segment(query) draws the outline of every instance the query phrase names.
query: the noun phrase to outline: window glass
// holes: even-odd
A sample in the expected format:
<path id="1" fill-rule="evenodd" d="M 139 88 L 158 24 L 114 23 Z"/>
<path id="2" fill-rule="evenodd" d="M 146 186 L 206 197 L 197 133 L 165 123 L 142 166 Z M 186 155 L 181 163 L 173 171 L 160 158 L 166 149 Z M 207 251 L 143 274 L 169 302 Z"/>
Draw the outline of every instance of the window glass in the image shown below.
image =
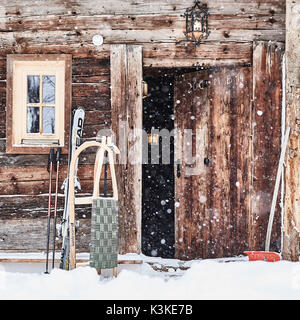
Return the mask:
<path id="1" fill-rule="evenodd" d="M 30 103 L 39 103 L 40 101 L 40 76 L 34 76 L 31 75 L 27 76 L 27 102 Z"/>
<path id="2" fill-rule="evenodd" d="M 39 133 L 40 129 L 39 123 L 40 111 L 39 107 L 33 107 L 29 106 L 28 108 L 27 106 L 27 133 Z"/>
<path id="3" fill-rule="evenodd" d="M 42 122 L 42 130 L 43 134 L 54 134 L 55 132 L 55 109 L 54 107 L 50 107 L 46 106 L 48 107 L 43 107 L 43 111 L 42 116 L 43 117 Z"/>
<path id="4" fill-rule="evenodd" d="M 42 100 L 43 104 L 54 104 L 55 102 L 55 76 L 43 76 L 42 79 L 43 91 L 43 96 Z"/>

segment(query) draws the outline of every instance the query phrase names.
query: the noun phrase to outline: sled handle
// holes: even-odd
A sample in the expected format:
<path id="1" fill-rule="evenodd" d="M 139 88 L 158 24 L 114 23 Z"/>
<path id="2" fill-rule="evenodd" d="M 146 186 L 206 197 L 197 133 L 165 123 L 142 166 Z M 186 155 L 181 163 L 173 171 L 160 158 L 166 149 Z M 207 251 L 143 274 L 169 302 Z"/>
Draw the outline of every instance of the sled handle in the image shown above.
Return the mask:
<path id="1" fill-rule="evenodd" d="M 119 149 L 114 145 L 113 145 L 110 137 L 106 138 L 104 135 L 101 140 L 101 145 L 109 147 L 107 148 L 99 148 L 96 156 L 94 174 L 93 198 L 95 198 L 99 197 L 100 192 L 99 188 L 99 184 L 104 160 L 104 155 L 106 151 L 107 153 L 109 163 L 111 175 L 112 184 L 113 192 L 113 198 L 114 200 L 118 200 L 118 191 L 115 171 L 114 162 L 113 152 L 114 152 L 119 155 Z"/>

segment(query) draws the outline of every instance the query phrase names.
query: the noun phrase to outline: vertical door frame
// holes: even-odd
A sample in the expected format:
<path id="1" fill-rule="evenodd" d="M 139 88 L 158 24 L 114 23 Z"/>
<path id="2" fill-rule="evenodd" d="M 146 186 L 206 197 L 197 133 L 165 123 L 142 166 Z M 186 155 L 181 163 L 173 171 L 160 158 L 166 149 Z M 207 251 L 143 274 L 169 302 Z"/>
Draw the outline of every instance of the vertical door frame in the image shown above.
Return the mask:
<path id="1" fill-rule="evenodd" d="M 120 150 L 120 155 L 116 167 L 116 172 L 118 179 L 119 205 L 119 254 L 131 253 L 141 253 L 141 226 L 142 204 L 142 123 L 143 116 L 142 93 L 142 46 L 136 45 L 117 44 L 111 46 L 110 60 L 111 90 L 112 124 L 112 130 L 115 135 L 116 143 Z"/>

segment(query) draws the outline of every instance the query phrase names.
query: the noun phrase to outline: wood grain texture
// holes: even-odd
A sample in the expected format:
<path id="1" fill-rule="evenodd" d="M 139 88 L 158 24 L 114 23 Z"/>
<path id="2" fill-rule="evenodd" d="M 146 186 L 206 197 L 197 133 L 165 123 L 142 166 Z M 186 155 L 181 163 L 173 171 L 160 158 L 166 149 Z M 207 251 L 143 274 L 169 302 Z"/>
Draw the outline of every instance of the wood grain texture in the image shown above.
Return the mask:
<path id="1" fill-rule="evenodd" d="M 300 110 L 299 106 L 300 96 L 300 74 L 299 51 L 299 45 L 300 33 L 299 20 L 300 8 L 299 1 L 295 1 L 287 0 L 287 19 L 286 23 L 287 27 L 286 52 L 286 67 L 287 71 L 286 82 L 286 126 L 289 126 L 291 131 L 288 147 L 286 162 L 285 189 L 285 207 L 284 230 L 283 258 L 292 261 L 298 261 L 299 257 L 299 244 L 300 238 L 299 234 L 300 224 L 299 180 L 300 156 L 299 152 L 300 148 Z"/>
<path id="2" fill-rule="evenodd" d="M 180 1 L 175 0 L 166 2 L 161 0 L 147 1 L 102 1 L 98 3 L 90 0 L 66 2 L 62 0 L 53 1 L 50 6 L 43 1 L 36 2 L 28 0 L 21 4 L 16 1 L 2 6 L 0 12 L 0 38 L 1 42 L 0 55 L 4 58 L 7 53 L 70 53 L 75 57 L 96 57 L 109 58 L 110 44 L 124 43 L 146 45 L 166 43 L 173 44 L 182 42 L 187 43 L 184 34 L 185 27 L 184 14 L 185 10 L 193 4 L 192 0 Z M 202 43 L 221 42 L 247 42 L 255 40 L 270 40 L 285 41 L 285 2 L 281 0 L 265 1 L 258 0 L 249 2 L 232 0 L 220 1 L 206 0 L 210 13 L 209 26 L 211 33 L 208 39 Z M 100 32 L 104 38 L 104 45 L 98 48 L 92 44 L 92 36 Z"/>
<path id="3" fill-rule="evenodd" d="M 47 219 L 42 218 L 30 219 L 15 219 L 1 220 L 0 229 L 0 249 L 5 251 L 10 250 L 25 252 L 45 251 L 46 247 L 46 241 Z M 80 219 L 80 230 L 77 231 L 76 237 L 78 245 L 78 252 L 89 252 L 90 232 L 90 223 L 89 219 Z M 61 247 L 61 238 L 56 243 L 56 249 L 59 251 Z M 52 241 L 52 236 L 51 236 L 49 241 Z M 52 231 L 49 233 L 52 235 Z"/>
<path id="4" fill-rule="evenodd" d="M 253 177 L 252 208 L 251 226 L 250 231 L 251 237 L 250 246 L 251 250 L 264 250 L 268 222 L 278 166 L 281 148 L 281 135 L 282 93 L 282 62 L 284 51 L 284 45 L 281 43 L 274 43 L 258 42 L 254 44 L 253 61 L 253 148 L 252 173 Z M 272 230 L 271 248 L 276 251 L 280 250 L 281 211 L 279 207 L 279 203 L 280 197 L 279 197 Z"/>
<path id="5" fill-rule="evenodd" d="M 116 166 L 116 174 L 118 178 L 119 200 L 119 247 L 120 253 L 135 252 L 139 253 L 141 249 L 141 198 L 142 194 L 141 189 L 141 175 L 142 173 L 141 162 L 132 163 L 132 160 L 139 160 L 141 152 L 141 139 L 139 130 L 142 128 L 142 89 L 141 85 L 142 75 L 142 49 L 140 46 L 120 45 L 113 45 L 111 49 L 111 81 L 112 129 L 116 136 L 117 145 L 121 151 L 119 162 Z M 129 129 L 134 133 L 129 136 Z M 131 130 L 138 130 L 134 132 Z"/>
<path id="6" fill-rule="evenodd" d="M 216 70 L 197 72 L 184 76 L 181 80 L 177 80 L 175 92 L 175 101 L 180 101 L 175 108 L 176 127 L 183 131 L 190 128 L 199 130 L 198 144 L 198 150 L 194 149 L 194 156 L 198 155 L 198 172 L 188 177 L 187 170 L 188 166 L 183 166 L 181 177 L 176 180 L 176 198 L 179 204 L 176 210 L 176 256 L 181 259 L 202 258 L 212 258 L 230 256 L 241 254 L 247 247 L 248 241 L 247 235 L 250 210 L 249 202 L 250 180 L 250 155 L 251 109 L 250 105 L 251 87 L 251 71 L 249 67 L 240 68 L 236 67 L 227 68 L 214 69 Z M 198 83 L 205 80 L 209 83 L 206 90 L 199 88 Z M 209 165 L 204 165 L 204 156 L 209 159 Z M 190 89 L 193 83 L 197 85 L 194 90 Z M 198 140 L 194 136 L 194 142 Z"/>
<path id="7" fill-rule="evenodd" d="M 5 3 L 2 8 L 0 14 L 1 17 L 30 16 L 35 16 L 37 12 L 40 15 L 67 15 L 71 16 L 84 15 L 124 15 L 165 14 L 174 14 L 174 12 L 184 13 L 187 8 L 193 6 L 194 0 L 173 0 L 169 1 L 153 0 L 141 0 L 137 1 L 125 0 L 112 0 L 98 1 L 87 0 L 66 2 L 61 0 L 55 0 L 51 2 L 51 8 L 46 0 L 39 1 L 27 0 L 21 3 L 17 0 L 13 0 Z M 250 2 L 246 0 L 206 0 L 205 2 L 210 9 L 212 13 L 219 13 L 220 11 L 225 14 L 235 14 L 240 13 L 244 14 L 257 13 L 285 13 L 285 2 L 281 0 L 255 0 Z"/>
<path id="8" fill-rule="evenodd" d="M 7 54 L 72 54 L 72 108 L 84 107 L 86 111 L 84 131 L 84 141 L 92 140 L 100 129 L 111 127 L 118 135 L 121 129 L 117 126 L 122 119 L 130 127 L 141 127 L 140 98 L 140 87 L 137 82 L 141 79 L 142 66 L 166 68 L 183 67 L 228 67 L 211 72 L 216 90 L 206 92 L 214 107 L 209 107 L 208 124 L 202 119 L 198 124 L 202 131 L 202 138 L 208 139 L 210 148 L 197 150 L 202 157 L 206 152 L 214 159 L 208 171 L 211 183 L 205 190 L 203 180 L 190 179 L 186 192 L 186 207 L 191 206 L 189 188 L 197 190 L 207 198 L 213 197 L 212 203 L 191 202 L 195 209 L 191 215 L 202 223 L 202 228 L 198 230 L 198 224 L 190 225 L 191 234 L 184 230 L 184 226 L 179 219 L 177 227 L 184 240 L 180 253 L 185 258 L 199 255 L 214 257 L 239 252 L 247 245 L 247 219 L 254 224 L 253 215 L 248 218 L 248 171 L 249 159 L 245 157 L 249 143 L 246 133 L 248 129 L 248 104 L 252 95 L 245 88 L 240 88 L 234 79 L 240 75 L 245 76 L 244 85 L 251 88 L 249 68 L 228 68 L 234 66 L 252 65 L 253 41 L 285 41 L 285 1 L 279 0 L 206 0 L 211 15 L 209 22 L 211 36 L 197 48 L 184 37 L 184 11 L 193 4 L 193 0 L 142 0 L 66 1 L 62 0 L 44 1 L 26 0 L 22 1 L 12 0 L 4 2 L 0 9 L 0 193 L 15 196 L 1 199 L 0 219 L 24 218 L 24 231 L 29 230 L 32 223 L 31 218 L 47 215 L 47 197 L 41 201 L 48 185 L 46 168 L 48 156 L 40 154 L 6 154 L 5 149 L 9 140 L 6 135 L 6 118 Z M 139 213 L 140 171 L 126 165 L 119 165 L 119 181 L 123 210 L 120 217 L 120 246 L 122 253 L 139 250 Z M 256 136 L 255 151 L 259 156 L 257 174 L 266 182 L 262 169 L 267 167 L 268 177 L 272 176 L 270 159 L 267 166 L 263 161 L 260 152 L 266 148 L 271 152 L 271 141 L 278 138 L 269 127 L 260 121 L 261 130 Z M 93 151 L 88 151 L 80 160 L 79 174 L 84 188 L 89 193 L 92 185 L 91 168 L 95 155 Z M 257 224 L 250 230 L 249 243 L 259 247 L 262 242 L 263 229 Z M 134 154 L 139 152 L 134 135 L 121 156 L 127 159 L 131 146 Z M 23 249 L 35 247 L 28 232 L 24 244 L 12 240 L 12 245 Z M 93 46 L 92 37 L 99 32 L 104 38 L 103 47 Z M 279 115 L 276 108 L 273 119 L 266 119 L 268 124 L 277 124 Z M 225 77 L 234 73 L 230 91 Z M 80 206 L 75 210 L 82 217 L 88 210 Z M 256 88 L 266 89 L 266 83 L 257 82 Z M 62 175 L 66 173 L 67 158 L 65 154 Z M 290 172 L 291 179 L 297 173 L 296 165 Z M 185 119 L 194 129 L 196 122 Z M 269 59 L 276 59 L 280 54 L 274 53 Z M 214 172 L 220 169 L 224 174 L 219 176 Z M 271 97 L 275 94 L 276 88 L 271 88 Z M 138 50 L 143 46 L 143 58 Z M 222 192 L 228 195 L 228 199 L 222 198 Z M 132 177 L 133 187 L 128 182 Z M 234 186 L 238 180 L 240 187 Z M 220 218 L 220 212 L 226 214 Z M 264 115 L 256 121 L 264 119 Z"/>

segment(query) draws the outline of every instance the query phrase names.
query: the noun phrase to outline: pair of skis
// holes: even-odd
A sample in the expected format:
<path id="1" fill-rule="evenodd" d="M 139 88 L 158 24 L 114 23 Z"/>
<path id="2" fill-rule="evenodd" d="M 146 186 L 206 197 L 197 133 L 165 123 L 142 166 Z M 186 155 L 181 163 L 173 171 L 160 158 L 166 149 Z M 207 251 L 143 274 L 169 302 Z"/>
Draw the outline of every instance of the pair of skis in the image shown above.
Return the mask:
<path id="1" fill-rule="evenodd" d="M 61 149 L 62 148 L 58 147 L 56 152 L 56 156 L 54 153 L 54 149 L 50 149 L 49 159 L 48 163 L 49 179 L 49 187 L 48 210 L 47 232 L 46 253 L 46 269 L 45 273 L 48 274 L 49 272 L 48 268 L 49 260 L 50 235 L 51 212 L 52 185 L 52 179 L 53 171 L 56 171 L 56 178 L 55 195 L 53 223 L 53 249 L 52 268 L 54 268 L 55 258 L 55 251 L 56 229 L 57 206 L 58 186 L 59 168 L 61 159 Z"/>
<path id="2" fill-rule="evenodd" d="M 85 112 L 83 108 L 78 108 L 73 112 L 71 117 L 70 136 L 69 148 L 68 163 L 68 172 L 67 177 L 64 181 L 62 187 L 64 191 L 65 202 L 64 203 L 64 211 L 61 223 L 59 227 L 59 232 L 62 239 L 62 244 L 60 264 L 59 267 L 65 270 L 69 270 L 69 248 L 70 250 L 69 241 L 70 241 L 69 234 L 69 204 L 68 206 L 69 198 L 69 184 L 70 184 L 69 178 L 70 166 L 72 158 L 77 148 L 80 146 L 83 132 L 83 126 L 84 122 Z M 76 164 L 75 175 L 75 181 L 71 182 L 71 183 L 75 183 L 75 191 L 81 190 L 81 186 L 77 174 L 78 160 Z"/>

